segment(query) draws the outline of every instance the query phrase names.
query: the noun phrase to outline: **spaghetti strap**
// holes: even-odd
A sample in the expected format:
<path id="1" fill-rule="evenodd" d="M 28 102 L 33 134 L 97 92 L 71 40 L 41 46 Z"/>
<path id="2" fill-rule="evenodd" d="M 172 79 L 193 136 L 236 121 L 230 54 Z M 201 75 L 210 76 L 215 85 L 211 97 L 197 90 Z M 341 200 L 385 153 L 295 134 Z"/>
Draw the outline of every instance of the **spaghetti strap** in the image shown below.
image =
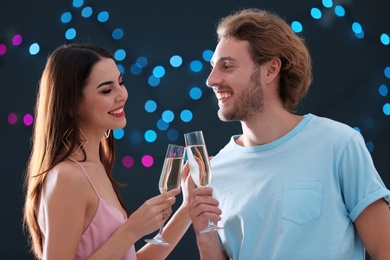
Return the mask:
<path id="1" fill-rule="evenodd" d="M 83 166 L 76 160 L 68 157 L 67 159 L 68 159 L 74 162 L 79 165 L 82 170 L 87 178 L 93 189 L 99 198 L 100 198 L 100 196 L 88 175 Z"/>

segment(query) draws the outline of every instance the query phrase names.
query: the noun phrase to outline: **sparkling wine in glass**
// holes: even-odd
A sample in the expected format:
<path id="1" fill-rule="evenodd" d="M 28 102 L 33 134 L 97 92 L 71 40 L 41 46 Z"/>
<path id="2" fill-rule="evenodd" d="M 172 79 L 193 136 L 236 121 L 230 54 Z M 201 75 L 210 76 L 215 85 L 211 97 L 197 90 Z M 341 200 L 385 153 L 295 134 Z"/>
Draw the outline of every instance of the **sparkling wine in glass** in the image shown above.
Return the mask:
<path id="1" fill-rule="evenodd" d="M 208 186 L 210 182 L 211 178 L 211 171 L 208 153 L 206 147 L 202 131 L 197 131 L 193 132 L 187 133 L 184 136 L 187 150 L 187 154 L 191 176 L 197 186 Z M 208 220 L 208 226 L 200 233 L 205 233 L 215 231 L 223 228 L 219 227 L 210 220 Z"/>
<path id="2" fill-rule="evenodd" d="M 181 178 L 183 162 L 185 147 L 183 146 L 173 144 L 169 144 L 167 150 L 165 157 L 163 166 L 158 185 L 159 187 L 160 193 L 164 193 L 173 189 L 179 188 L 181 183 Z M 150 239 L 145 239 L 145 242 L 157 245 L 164 246 L 170 246 L 170 244 L 163 239 L 162 234 L 163 226 L 161 226 L 159 232 L 154 238 Z"/>

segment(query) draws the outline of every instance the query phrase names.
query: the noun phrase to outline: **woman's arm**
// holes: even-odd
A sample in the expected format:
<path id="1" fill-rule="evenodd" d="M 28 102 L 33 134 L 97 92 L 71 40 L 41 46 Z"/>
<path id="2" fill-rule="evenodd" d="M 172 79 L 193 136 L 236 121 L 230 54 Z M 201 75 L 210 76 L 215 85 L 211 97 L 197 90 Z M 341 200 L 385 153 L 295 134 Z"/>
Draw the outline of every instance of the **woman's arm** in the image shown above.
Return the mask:
<path id="1" fill-rule="evenodd" d="M 190 194 L 191 190 L 195 188 L 195 184 L 194 183 L 189 175 L 189 170 L 188 163 L 183 166 L 181 186 L 183 195 L 183 203 L 164 227 L 162 234 L 164 238 L 171 246 L 167 247 L 153 245 L 148 243 L 137 252 L 137 259 L 139 260 L 148 259 L 146 260 L 155 259 L 165 259 L 169 255 L 188 229 L 191 224 L 189 216 L 189 212 Z"/>
<path id="2" fill-rule="evenodd" d="M 80 174 L 70 174 L 69 168 L 62 166 L 57 166 L 47 174 L 41 194 L 40 210 L 38 216 L 38 221 L 41 227 L 45 229 L 45 242 L 43 250 L 43 259 L 73 259 L 75 258 L 79 242 L 85 226 L 85 215 L 88 204 L 88 183 L 84 176 Z"/>
<path id="3" fill-rule="evenodd" d="M 165 211 L 171 212 L 171 206 L 176 200 L 175 196 L 180 193 L 180 189 L 175 189 L 147 200 L 141 207 L 136 210 L 120 228 L 89 258 L 94 260 L 99 259 L 105 260 L 106 259 L 121 259 L 135 242 L 144 236 L 151 233 L 160 228 L 160 227 L 166 221 L 162 218 L 164 210 Z"/>

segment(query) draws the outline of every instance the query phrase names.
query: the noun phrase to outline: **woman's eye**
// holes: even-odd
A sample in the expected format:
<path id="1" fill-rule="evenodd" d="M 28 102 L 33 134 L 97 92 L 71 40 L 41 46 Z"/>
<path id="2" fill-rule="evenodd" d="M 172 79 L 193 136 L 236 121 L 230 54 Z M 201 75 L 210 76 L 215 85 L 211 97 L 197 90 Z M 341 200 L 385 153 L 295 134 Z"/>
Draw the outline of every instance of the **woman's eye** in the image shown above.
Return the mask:
<path id="1" fill-rule="evenodd" d="M 113 90 L 110 88 L 108 89 L 107 89 L 101 92 L 104 94 L 107 94 L 111 92 Z"/>
<path id="2" fill-rule="evenodd" d="M 119 83 L 120 86 L 124 86 L 125 82 L 126 81 L 123 81 Z"/>

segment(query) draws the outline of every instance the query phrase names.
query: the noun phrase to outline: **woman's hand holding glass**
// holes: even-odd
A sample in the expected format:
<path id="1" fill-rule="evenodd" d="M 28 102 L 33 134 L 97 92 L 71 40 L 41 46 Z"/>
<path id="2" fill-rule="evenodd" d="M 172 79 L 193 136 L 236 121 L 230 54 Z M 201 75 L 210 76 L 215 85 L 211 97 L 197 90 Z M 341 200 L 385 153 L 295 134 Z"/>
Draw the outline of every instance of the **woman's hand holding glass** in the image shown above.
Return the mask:
<path id="1" fill-rule="evenodd" d="M 178 145 L 169 144 L 167 150 L 159 182 L 159 187 L 160 193 L 165 194 L 170 191 L 174 189 L 178 189 L 180 187 L 182 179 L 182 172 L 183 160 L 185 151 L 185 147 Z M 148 243 L 164 246 L 170 246 L 170 244 L 164 240 L 162 234 L 163 224 L 162 224 L 158 233 L 154 238 L 150 239 L 144 239 Z M 164 210 L 162 213 L 162 218 L 164 221 L 167 220 L 171 213 L 171 211 Z"/>

